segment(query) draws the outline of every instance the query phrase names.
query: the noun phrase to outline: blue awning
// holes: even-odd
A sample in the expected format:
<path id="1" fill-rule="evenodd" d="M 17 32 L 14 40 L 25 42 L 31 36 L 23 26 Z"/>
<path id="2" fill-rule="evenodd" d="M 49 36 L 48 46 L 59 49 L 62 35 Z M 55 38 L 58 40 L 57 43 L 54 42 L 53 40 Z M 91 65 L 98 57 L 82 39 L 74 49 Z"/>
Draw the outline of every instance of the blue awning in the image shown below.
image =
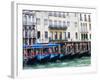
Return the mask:
<path id="1" fill-rule="evenodd" d="M 52 43 L 50 43 L 46 45 L 50 46 L 59 46 L 61 44 Z"/>
<path id="2" fill-rule="evenodd" d="M 35 48 L 43 48 L 43 44 L 37 43 L 38 44 L 34 44 L 30 47 Z"/>
<path id="3" fill-rule="evenodd" d="M 38 43 L 34 44 L 29 46 L 30 45 L 23 45 L 23 48 L 30 48 L 28 47 L 35 48 L 46 48 L 59 46 L 60 44 L 53 43 L 45 44 Z"/>

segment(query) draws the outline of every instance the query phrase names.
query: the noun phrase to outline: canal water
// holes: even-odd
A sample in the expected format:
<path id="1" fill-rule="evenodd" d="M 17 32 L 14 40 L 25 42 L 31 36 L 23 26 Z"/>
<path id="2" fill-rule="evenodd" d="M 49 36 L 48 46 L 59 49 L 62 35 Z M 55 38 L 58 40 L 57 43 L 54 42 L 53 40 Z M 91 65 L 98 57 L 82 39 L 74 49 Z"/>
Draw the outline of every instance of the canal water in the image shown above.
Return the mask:
<path id="1" fill-rule="evenodd" d="M 25 68 L 23 69 L 37 69 L 50 68 L 58 68 L 62 67 L 60 68 L 67 67 L 80 67 L 89 66 L 91 63 L 91 57 L 82 57 L 80 58 L 75 58 L 70 60 L 66 60 L 54 62 L 50 62 L 45 64 L 39 64 L 28 66 L 27 65 L 23 67 Z"/>

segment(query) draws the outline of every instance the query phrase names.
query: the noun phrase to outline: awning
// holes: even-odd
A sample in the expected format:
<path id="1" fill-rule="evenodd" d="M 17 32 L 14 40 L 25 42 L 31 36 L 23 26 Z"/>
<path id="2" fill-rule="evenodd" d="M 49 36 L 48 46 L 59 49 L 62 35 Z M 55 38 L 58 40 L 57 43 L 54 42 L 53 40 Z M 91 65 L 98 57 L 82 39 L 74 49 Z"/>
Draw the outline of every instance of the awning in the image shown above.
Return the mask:
<path id="1" fill-rule="evenodd" d="M 59 46 L 60 44 L 53 43 L 50 43 L 46 45 L 50 47 L 53 46 Z"/>
<path id="2" fill-rule="evenodd" d="M 29 45 L 24 45 L 23 48 L 34 48 L 32 49 L 37 48 L 46 48 L 59 46 L 61 44 L 51 43 L 47 44 L 35 43 L 37 44 Z"/>
<path id="3" fill-rule="evenodd" d="M 34 44 L 30 47 L 35 48 L 43 48 L 44 45 L 39 43 L 35 43 L 37 44 Z"/>

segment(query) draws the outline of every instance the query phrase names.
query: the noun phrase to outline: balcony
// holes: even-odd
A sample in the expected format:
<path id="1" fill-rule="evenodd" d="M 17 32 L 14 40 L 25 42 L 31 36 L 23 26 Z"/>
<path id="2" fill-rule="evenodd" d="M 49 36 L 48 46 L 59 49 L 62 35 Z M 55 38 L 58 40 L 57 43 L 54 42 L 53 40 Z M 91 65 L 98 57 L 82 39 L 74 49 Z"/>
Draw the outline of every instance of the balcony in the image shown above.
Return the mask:
<path id="1" fill-rule="evenodd" d="M 50 42 L 64 42 L 68 41 L 67 38 L 65 39 L 49 39 Z"/>
<path id="2" fill-rule="evenodd" d="M 35 24 L 36 23 L 32 22 L 23 21 L 23 25 L 29 26 L 27 25 L 31 26 L 35 26 Z"/>
<path id="3" fill-rule="evenodd" d="M 36 35 L 29 36 L 25 35 L 27 36 L 23 36 L 23 38 L 36 38 Z"/>
<path id="4" fill-rule="evenodd" d="M 67 26 L 57 26 L 49 25 L 49 29 L 56 30 L 66 30 L 67 28 Z"/>
<path id="5" fill-rule="evenodd" d="M 30 33 L 23 33 L 23 38 L 36 38 L 36 34 Z"/>

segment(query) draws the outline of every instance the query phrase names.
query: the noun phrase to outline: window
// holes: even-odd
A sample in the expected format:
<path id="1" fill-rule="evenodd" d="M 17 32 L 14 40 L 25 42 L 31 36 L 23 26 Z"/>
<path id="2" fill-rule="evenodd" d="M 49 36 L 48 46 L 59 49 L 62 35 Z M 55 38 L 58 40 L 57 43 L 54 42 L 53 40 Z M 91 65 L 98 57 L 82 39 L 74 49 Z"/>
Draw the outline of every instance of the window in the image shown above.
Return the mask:
<path id="1" fill-rule="evenodd" d="M 54 20 L 54 26 L 57 26 L 57 20 Z"/>
<path id="2" fill-rule="evenodd" d="M 91 22 L 91 19 L 89 14 L 88 17 L 88 21 Z"/>
<path id="3" fill-rule="evenodd" d="M 66 27 L 66 23 L 67 22 L 63 21 L 63 27 Z"/>
<path id="4" fill-rule="evenodd" d="M 52 16 L 52 12 L 49 12 L 49 16 Z"/>
<path id="5" fill-rule="evenodd" d="M 32 17 L 32 21 L 34 22 L 34 14 Z"/>
<path id="6" fill-rule="evenodd" d="M 30 18 L 30 22 L 33 22 L 33 16 L 31 14 Z"/>
<path id="7" fill-rule="evenodd" d="M 62 32 L 60 32 L 60 37 L 59 37 L 62 41 Z"/>
<path id="8" fill-rule="evenodd" d="M 48 38 L 48 33 L 49 32 L 45 31 L 45 38 Z"/>
<path id="9" fill-rule="evenodd" d="M 54 16 L 55 11 L 54 13 L 52 10 L 51 15 L 52 16 Z"/>
<path id="10" fill-rule="evenodd" d="M 31 38 L 29 38 L 29 45 L 31 45 Z"/>
<path id="11" fill-rule="evenodd" d="M 52 41 L 53 37 L 53 32 L 50 32 L 50 38 Z"/>
<path id="12" fill-rule="evenodd" d="M 86 39 L 88 39 L 88 34 L 86 34 Z"/>
<path id="13" fill-rule="evenodd" d="M 78 39 L 78 36 L 77 32 L 75 33 L 76 39 Z"/>
<path id="14" fill-rule="evenodd" d="M 61 12 L 61 17 L 63 17 L 63 12 Z"/>
<path id="15" fill-rule="evenodd" d="M 31 29 L 31 38 L 32 38 L 36 37 L 34 28 L 32 31 Z"/>
<path id="16" fill-rule="evenodd" d="M 48 25 L 48 20 L 46 19 L 44 19 L 44 25 Z"/>
<path id="17" fill-rule="evenodd" d="M 55 32 L 55 39 L 57 39 L 57 32 Z"/>
<path id="18" fill-rule="evenodd" d="M 27 24 L 27 15 L 23 15 L 23 23 L 26 24 Z"/>
<path id="19" fill-rule="evenodd" d="M 59 21 L 59 27 L 61 27 L 61 21 Z"/>
<path id="20" fill-rule="evenodd" d="M 67 21 L 67 25 L 69 28 L 70 24 L 70 21 Z"/>
<path id="21" fill-rule="evenodd" d="M 54 13 L 56 12 L 51 11 L 50 13 L 49 11 L 49 16 L 54 16 Z"/>
<path id="22" fill-rule="evenodd" d="M 54 16 L 57 17 L 57 12 L 54 12 Z"/>
<path id="23" fill-rule="evenodd" d="M 29 20 L 31 17 L 31 15 L 28 15 Z"/>
<path id="24" fill-rule="evenodd" d="M 87 32 L 87 23 L 83 23 L 83 28 L 84 32 Z"/>
<path id="25" fill-rule="evenodd" d="M 89 30 L 91 30 L 91 24 L 89 24 Z"/>
<path id="26" fill-rule="evenodd" d="M 31 26 L 29 26 L 28 35 L 30 39 L 31 37 Z"/>
<path id="27" fill-rule="evenodd" d="M 27 26 L 27 36 L 29 39 L 29 32 L 30 34 L 29 26 Z"/>
<path id="28" fill-rule="evenodd" d="M 40 25 L 40 18 L 36 18 L 36 24 L 39 25 Z"/>
<path id="29" fill-rule="evenodd" d="M 61 17 L 61 12 L 57 13 L 59 14 L 59 17 Z"/>
<path id="30" fill-rule="evenodd" d="M 59 12 L 56 12 L 56 16 L 59 17 Z"/>
<path id="31" fill-rule="evenodd" d="M 66 39 L 66 32 L 64 32 L 64 39 Z"/>
<path id="32" fill-rule="evenodd" d="M 80 21 L 82 21 L 82 14 L 80 14 Z"/>
<path id="33" fill-rule="evenodd" d="M 29 30 L 31 30 L 31 26 L 29 26 Z"/>
<path id="34" fill-rule="evenodd" d="M 75 13 L 75 17 L 77 17 L 77 13 Z"/>
<path id="35" fill-rule="evenodd" d="M 85 25 L 85 23 L 83 23 L 83 28 Z"/>
<path id="36" fill-rule="evenodd" d="M 30 15 L 28 15 L 28 25 L 32 25 L 32 16 Z"/>
<path id="37" fill-rule="evenodd" d="M 39 40 L 40 36 L 40 31 L 38 31 L 37 33 L 37 37 Z"/>
<path id="38" fill-rule="evenodd" d="M 75 24 L 75 27 L 77 27 L 77 22 L 73 23 Z"/>
<path id="39" fill-rule="evenodd" d="M 69 12 L 67 12 L 67 16 L 69 16 Z"/>
<path id="40" fill-rule="evenodd" d="M 83 40 L 87 37 L 85 36 L 87 35 L 83 34 Z"/>
<path id="41" fill-rule="evenodd" d="M 81 32 L 83 32 L 83 24 L 81 22 L 80 26 L 81 24 Z"/>
<path id="42" fill-rule="evenodd" d="M 83 40 L 87 39 L 88 36 L 85 34 L 81 34 L 81 40 Z"/>
<path id="43" fill-rule="evenodd" d="M 70 32 L 68 32 L 68 38 L 70 38 Z"/>
<path id="44" fill-rule="evenodd" d="M 81 40 L 83 40 L 83 34 L 81 34 Z"/>
<path id="45" fill-rule="evenodd" d="M 90 40 L 91 38 L 91 33 L 90 35 Z"/>
<path id="46" fill-rule="evenodd" d="M 25 40 L 25 44 L 27 45 L 28 44 L 28 40 L 26 38 Z"/>
<path id="47" fill-rule="evenodd" d="M 64 19 L 66 15 L 63 11 L 62 16 Z"/>
<path id="48" fill-rule="evenodd" d="M 84 16 L 84 21 L 87 21 L 86 14 Z"/>
<path id="49" fill-rule="evenodd" d="M 52 20 L 49 20 L 49 26 L 52 26 Z"/>
<path id="50" fill-rule="evenodd" d="M 29 37 L 28 36 L 28 30 L 25 30 L 25 38 Z"/>

